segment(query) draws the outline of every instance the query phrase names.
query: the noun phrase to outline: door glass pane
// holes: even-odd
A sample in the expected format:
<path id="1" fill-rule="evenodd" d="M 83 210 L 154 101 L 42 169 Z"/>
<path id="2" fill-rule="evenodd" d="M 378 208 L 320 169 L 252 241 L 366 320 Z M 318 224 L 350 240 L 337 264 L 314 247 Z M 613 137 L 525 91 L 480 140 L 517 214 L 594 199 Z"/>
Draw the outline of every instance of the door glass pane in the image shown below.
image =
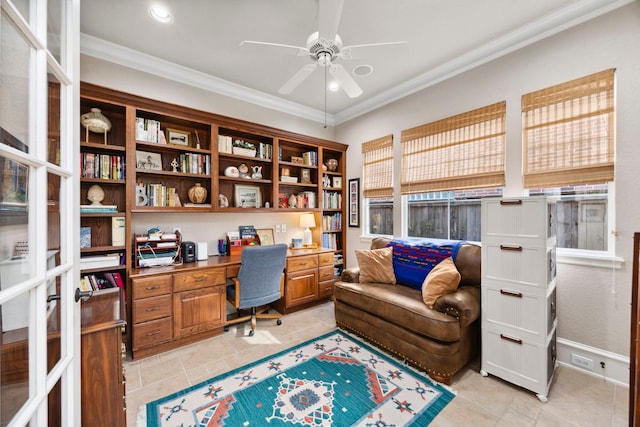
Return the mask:
<path id="1" fill-rule="evenodd" d="M 47 284 L 47 369 L 49 373 L 55 366 L 61 358 L 61 339 L 60 316 L 61 301 L 58 297 L 60 293 L 61 276 L 49 280 Z"/>
<path id="2" fill-rule="evenodd" d="M 48 76 L 48 130 L 47 159 L 49 162 L 60 166 L 60 140 L 61 136 L 60 131 L 60 111 L 61 107 L 60 100 L 60 91 L 61 85 L 54 75 L 50 74 Z"/>
<path id="3" fill-rule="evenodd" d="M 60 210 L 60 186 L 61 180 L 60 176 L 50 173 L 48 175 L 48 243 L 47 247 L 48 253 L 48 257 L 47 267 L 52 268 L 60 264 L 60 252 L 61 221 Z"/>
<path id="4" fill-rule="evenodd" d="M 61 33 L 62 35 L 62 9 L 63 5 L 61 0 L 48 0 L 47 5 L 48 7 L 47 11 L 48 15 L 47 26 L 47 47 L 49 51 L 58 62 L 59 64 L 61 61 L 60 57 L 62 40 Z"/>
<path id="5" fill-rule="evenodd" d="M 29 394 L 29 343 L 28 339 L 29 331 L 29 292 L 0 304 L 2 327 L 0 342 L 0 425 L 6 425 L 27 401 Z M 24 276 L 21 270 L 21 264 L 12 260 L 0 262 L 0 268 L 2 289 L 6 289 Z"/>
<path id="6" fill-rule="evenodd" d="M 49 394 L 48 401 L 49 408 L 48 411 L 48 427 L 57 427 L 62 426 L 61 411 L 61 380 L 58 381 Z"/>
<path id="7" fill-rule="evenodd" d="M 13 0 L 12 2 L 20 13 L 26 22 L 29 22 L 29 14 L 30 10 L 29 3 L 30 5 L 30 0 Z"/>
<path id="8" fill-rule="evenodd" d="M 6 17 L 3 14 L 0 23 L 0 141 L 8 145 L 26 152 L 28 151 L 29 131 L 29 100 L 30 48 Z"/>
<path id="9" fill-rule="evenodd" d="M 0 157 L 0 226 L 17 226 L 1 230 L 0 235 L 4 235 L 5 232 L 11 233 L 4 238 L 0 239 L 0 243 L 3 247 L 3 259 L 9 256 L 18 255 L 24 255 L 28 253 L 27 234 L 27 230 L 26 226 L 19 226 L 27 223 L 28 219 L 27 213 L 28 203 L 27 195 L 28 177 L 28 166 L 1 156 Z"/>

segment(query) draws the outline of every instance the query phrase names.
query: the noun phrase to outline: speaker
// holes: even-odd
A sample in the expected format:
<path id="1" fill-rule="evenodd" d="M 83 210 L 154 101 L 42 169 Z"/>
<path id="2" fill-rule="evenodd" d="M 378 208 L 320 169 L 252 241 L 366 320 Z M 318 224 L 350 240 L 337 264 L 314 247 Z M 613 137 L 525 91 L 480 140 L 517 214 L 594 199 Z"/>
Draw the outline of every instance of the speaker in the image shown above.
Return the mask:
<path id="1" fill-rule="evenodd" d="M 208 256 L 208 247 L 207 242 L 197 242 L 196 245 L 196 252 L 197 260 L 207 260 Z"/>
<path id="2" fill-rule="evenodd" d="M 185 263 L 195 262 L 196 260 L 196 246 L 194 242 L 186 241 L 182 243 L 181 249 L 182 253 L 183 261 Z"/>

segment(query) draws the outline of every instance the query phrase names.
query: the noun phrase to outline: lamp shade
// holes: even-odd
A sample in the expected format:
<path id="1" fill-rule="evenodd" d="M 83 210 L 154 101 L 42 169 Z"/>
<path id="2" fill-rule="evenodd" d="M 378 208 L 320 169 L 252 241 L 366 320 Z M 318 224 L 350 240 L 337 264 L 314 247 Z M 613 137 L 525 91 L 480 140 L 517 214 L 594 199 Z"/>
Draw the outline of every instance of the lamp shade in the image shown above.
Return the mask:
<path id="1" fill-rule="evenodd" d="M 316 226 L 315 219 L 313 214 L 302 214 L 300 217 L 300 227 L 303 228 L 312 228 Z"/>

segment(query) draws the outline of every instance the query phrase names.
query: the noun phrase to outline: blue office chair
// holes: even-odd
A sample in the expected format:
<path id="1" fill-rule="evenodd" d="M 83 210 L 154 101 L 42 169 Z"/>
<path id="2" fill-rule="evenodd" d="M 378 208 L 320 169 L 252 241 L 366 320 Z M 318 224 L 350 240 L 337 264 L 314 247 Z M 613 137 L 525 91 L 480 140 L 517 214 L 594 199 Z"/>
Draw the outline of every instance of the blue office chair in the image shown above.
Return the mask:
<path id="1" fill-rule="evenodd" d="M 278 319 L 276 324 L 281 325 L 280 313 L 267 313 L 269 303 L 276 301 L 281 298 L 283 291 L 283 275 L 286 259 L 287 245 L 283 244 L 264 246 L 248 246 L 243 249 L 241 265 L 237 277 L 227 279 L 227 299 L 238 311 L 238 317 L 228 321 L 224 329 L 228 331 L 228 325 L 251 320 L 251 330 L 248 335 L 253 337 L 256 326 L 257 319 L 271 318 Z M 250 309 L 250 314 L 241 317 L 239 310 Z"/>

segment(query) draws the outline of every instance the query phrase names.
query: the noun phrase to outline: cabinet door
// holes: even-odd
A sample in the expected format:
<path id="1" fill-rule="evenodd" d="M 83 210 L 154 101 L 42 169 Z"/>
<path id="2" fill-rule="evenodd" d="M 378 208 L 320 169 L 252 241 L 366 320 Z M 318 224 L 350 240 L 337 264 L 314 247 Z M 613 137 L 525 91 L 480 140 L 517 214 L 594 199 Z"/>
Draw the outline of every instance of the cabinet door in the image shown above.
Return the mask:
<path id="1" fill-rule="evenodd" d="M 316 268 L 312 270 L 305 270 L 287 273 L 286 294 L 286 307 L 290 307 L 314 301 L 317 299 L 318 291 L 318 272 Z"/>
<path id="2" fill-rule="evenodd" d="M 189 291 L 179 292 L 173 294 L 173 302 L 174 338 L 179 338 L 199 333 L 220 327 L 224 324 L 226 315 L 225 308 L 225 291 L 224 286 L 215 286 L 217 287 L 202 288 Z"/>

